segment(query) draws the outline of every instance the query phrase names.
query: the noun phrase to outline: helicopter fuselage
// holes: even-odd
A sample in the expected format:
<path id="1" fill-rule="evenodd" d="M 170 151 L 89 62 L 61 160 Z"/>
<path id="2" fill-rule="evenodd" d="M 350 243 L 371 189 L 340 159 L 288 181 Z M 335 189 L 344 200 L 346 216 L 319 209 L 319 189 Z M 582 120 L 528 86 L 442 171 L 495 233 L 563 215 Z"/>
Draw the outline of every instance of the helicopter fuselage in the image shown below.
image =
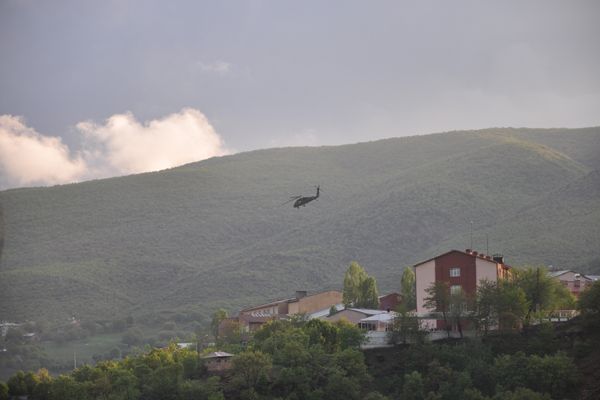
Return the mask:
<path id="1" fill-rule="evenodd" d="M 318 197 L 316 196 L 312 196 L 308 197 L 302 197 L 296 200 L 293 205 L 294 208 L 298 208 L 302 206 L 304 206 L 311 201 L 315 200 Z"/>
<path id="2" fill-rule="evenodd" d="M 301 197 L 296 200 L 293 205 L 294 208 L 300 208 L 298 207 L 304 206 L 308 203 L 318 198 L 320 193 L 320 187 L 317 187 L 317 192 L 315 196 L 309 196 Z"/>

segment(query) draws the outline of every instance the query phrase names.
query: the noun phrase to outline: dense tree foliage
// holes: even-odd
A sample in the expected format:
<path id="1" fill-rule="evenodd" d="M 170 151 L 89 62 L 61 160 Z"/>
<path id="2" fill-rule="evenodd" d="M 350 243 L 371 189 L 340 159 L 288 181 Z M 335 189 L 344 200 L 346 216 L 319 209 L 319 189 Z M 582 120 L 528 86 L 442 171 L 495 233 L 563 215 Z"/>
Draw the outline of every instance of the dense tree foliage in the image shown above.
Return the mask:
<path id="1" fill-rule="evenodd" d="M 412 267 L 406 267 L 403 272 L 401 278 L 401 291 L 403 298 L 403 303 L 405 307 L 408 311 L 416 309 L 416 277 Z"/>
<path id="2" fill-rule="evenodd" d="M 450 286 L 447 282 L 437 281 L 425 290 L 427 295 L 424 299 L 424 307 L 430 310 L 441 313 L 443 318 L 445 328 L 449 338 L 451 327 L 449 323 L 448 312 L 450 308 L 451 298 Z"/>
<path id="3" fill-rule="evenodd" d="M 214 312 L 212 315 L 210 329 L 211 327 L 211 332 L 216 341 L 219 336 L 219 326 L 222 321 L 227 318 L 228 318 L 228 314 L 227 311 L 221 308 Z"/>
<path id="4" fill-rule="evenodd" d="M 533 318 L 539 315 L 543 315 L 559 309 L 574 309 L 575 304 L 575 300 L 566 287 L 563 286 L 558 280 L 551 277 L 545 268 L 537 267 L 530 267 L 526 268 L 513 270 L 513 281 L 516 286 L 523 290 L 528 304 L 525 316 L 524 323 L 529 324 Z"/>
<path id="5" fill-rule="evenodd" d="M 352 306 L 357 302 L 360 297 L 360 287 L 362 283 L 367 277 L 365 270 L 356 262 L 352 261 L 345 274 L 343 284 L 343 302 L 346 307 Z"/>
<path id="6" fill-rule="evenodd" d="M 359 351 L 365 333 L 347 322 L 330 323 L 319 320 L 295 319 L 270 321 L 254 334 L 246 348 L 235 355 L 232 369 L 223 376 L 210 375 L 196 352 L 172 345 L 162 349 L 155 349 L 116 361 L 107 361 L 81 367 L 68 374 L 52 378 L 45 370 L 15 373 L 4 386 L 0 382 L 0 398 L 9 396 L 28 396 L 31 400 L 87 399 L 210 400 L 239 399 L 368 399 L 372 400 L 407 399 L 468 399 L 472 400 L 537 399 L 594 399 L 598 393 L 597 381 L 587 378 L 587 373 L 596 374 L 598 332 L 589 329 L 585 319 L 576 319 L 561 325 L 537 325 L 524 332 L 490 330 L 479 338 L 428 344 L 422 340 L 397 341 L 412 343 L 379 350 Z M 596 295 L 597 287 L 592 287 L 583 297 L 584 315 L 597 312 Z M 400 318 L 408 327 L 417 320 L 411 312 L 400 310 Z M 415 328 L 405 335 L 418 334 L 419 329 Z M 573 337 L 567 332 L 577 332 Z"/>
<path id="7" fill-rule="evenodd" d="M 345 274 L 343 285 L 343 302 L 346 307 L 369 308 L 378 308 L 379 304 L 379 295 L 375 278 L 369 276 L 361 266 L 356 262 L 352 262 Z"/>

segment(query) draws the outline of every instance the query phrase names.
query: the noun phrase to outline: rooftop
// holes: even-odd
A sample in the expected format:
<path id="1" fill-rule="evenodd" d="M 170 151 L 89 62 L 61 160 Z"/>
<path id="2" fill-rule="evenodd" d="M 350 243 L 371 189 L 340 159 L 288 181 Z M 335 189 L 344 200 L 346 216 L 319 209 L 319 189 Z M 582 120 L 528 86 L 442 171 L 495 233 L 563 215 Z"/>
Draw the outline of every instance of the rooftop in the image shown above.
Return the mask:
<path id="1" fill-rule="evenodd" d="M 205 359 L 214 358 L 221 358 L 232 357 L 235 355 L 225 352 L 218 351 L 207 354 L 208 355 L 201 357 Z"/>

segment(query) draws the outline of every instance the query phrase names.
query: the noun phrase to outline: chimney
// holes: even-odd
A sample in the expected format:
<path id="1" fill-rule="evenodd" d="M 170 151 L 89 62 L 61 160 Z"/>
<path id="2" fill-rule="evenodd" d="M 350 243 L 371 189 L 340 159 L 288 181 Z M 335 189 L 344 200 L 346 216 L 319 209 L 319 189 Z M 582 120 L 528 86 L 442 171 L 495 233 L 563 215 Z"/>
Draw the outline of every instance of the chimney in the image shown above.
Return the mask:
<path id="1" fill-rule="evenodd" d="M 470 254 L 472 251 L 472 249 L 467 249 L 464 251 L 468 254 Z"/>
<path id="2" fill-rule="evenodd" d="M 493 260 L 498 263 L 503 264 L 504 264 L 503 255 L 497 253 L 493 255 Z"/>
<path id="3" fill-rule="evenodd" d="M 295 299 L 300 299 L 306 297 L 307 295 L 307 291 L 305 290 L 303 291 L 296 291 Z"/>

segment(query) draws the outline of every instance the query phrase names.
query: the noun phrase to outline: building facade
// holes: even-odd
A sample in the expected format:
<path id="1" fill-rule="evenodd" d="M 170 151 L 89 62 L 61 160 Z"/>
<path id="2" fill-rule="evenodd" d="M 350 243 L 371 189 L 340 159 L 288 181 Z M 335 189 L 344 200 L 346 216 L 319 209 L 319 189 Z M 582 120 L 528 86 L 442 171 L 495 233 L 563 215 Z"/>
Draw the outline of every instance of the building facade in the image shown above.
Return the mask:
<path id="1" fill-rule="evenodd" d="M 426 290 L 436 282 L 445 282 L 449 284 L 451 294 L 461 292 L 467 297 L 475 297 L 479 281 L 486 280 L 494 282 L 510 276 L 510 266 L 506 265 L 501 255 L 490 256 L 468 249 L 464 251 L 453 250 L 417 264 L 413 266 L 416 280 L 416 310 L 419 315 L 436 311 L 425 307 L 427 295 Z M 424 323 L 427 328 L 434 329 L 443 329 L 443 322 L 435 319 L 425 319 Z"/>
<path id="2" fill-rule="evenodd" d="M 578 273 L 571 270 L 562 270 L 558 271 L 553 271 L 549 272 L 550 276 L 560 281 L 575 297 L 579 297 L 580 293 L 588 287 L 594 283 L 594 279 L 583 274 Z"/>
<path id="3" fill-rule="evenodd" d="M 306 291 L 297 291 L 294 297 L 275 301 L 243 309 L 239 312 L 237 317 L 227 319 L 222 321 L 219 327 L 219 334 L 224 333 L 228 326 L 226 325 L 238 324 L 243 332 L 253 332 L 257 330 L 265 323 L 271 320 L 285 318 L 294 315 L 304 314 L 309 315 L 318 311 L 329 310 L 330 307 L 338 305 L 342 302 L 342 293 L 338 291 L 327 291 L 314 294 L 308 295 Z"/>

